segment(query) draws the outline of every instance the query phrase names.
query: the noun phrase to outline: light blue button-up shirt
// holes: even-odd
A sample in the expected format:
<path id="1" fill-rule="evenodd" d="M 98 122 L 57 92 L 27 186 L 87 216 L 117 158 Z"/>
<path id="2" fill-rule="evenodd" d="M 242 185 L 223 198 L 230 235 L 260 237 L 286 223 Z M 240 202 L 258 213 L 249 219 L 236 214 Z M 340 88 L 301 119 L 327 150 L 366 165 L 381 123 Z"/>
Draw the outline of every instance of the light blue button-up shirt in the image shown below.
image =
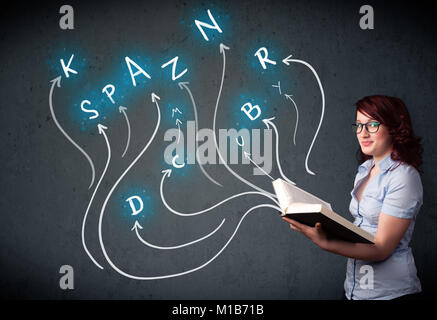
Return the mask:
<path id="1" fill-rule="evenodd" d="M 416 218 L 423 201 L 423 190 L 420 175 L 416 169 L 404 163 L 392 160 L 390 154 L 378 163 L 380 172 L 371 179 L 362 194 L 360 203 L 356 196 L 358 188 L 365 180 L 374 164 L 373 158 L 364 162 L 359 167 L 351 194 L 352 198 L 349 209 L 354 219 L 354 224 L 374 235 L 377 231 L 379 214 L 382 213 L 400 218 L 411 219 L 409 227 L 395 250 L 386 260 L 375 262 L 348 258 L 346 278 L 344 285 L 345 293 L 348 299 L 376 299 L 380 300 L 391 299 L 404 295 L 421 292 L 421 287 L 411 249 L 409 245 L 414 228 Z"/>

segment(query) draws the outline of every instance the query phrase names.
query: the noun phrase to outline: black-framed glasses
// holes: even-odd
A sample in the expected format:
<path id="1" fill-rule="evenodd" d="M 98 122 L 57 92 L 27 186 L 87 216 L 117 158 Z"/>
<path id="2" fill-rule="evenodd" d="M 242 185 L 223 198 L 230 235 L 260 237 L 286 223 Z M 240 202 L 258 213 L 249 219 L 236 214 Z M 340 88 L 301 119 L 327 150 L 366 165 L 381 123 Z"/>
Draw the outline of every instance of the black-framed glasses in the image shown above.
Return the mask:
<path id="1" fill-rule="evenodd" d="M 372 121 L 364 124 L 360 123 L 356 123 L 352 124 L 352 128 L 354 133 L 358 134 L 362 132 L 364 126 L 366 128 L 367 132 L 372 133 L 376 133 L 378 130 L 381 123 L 374 121 Z"/>

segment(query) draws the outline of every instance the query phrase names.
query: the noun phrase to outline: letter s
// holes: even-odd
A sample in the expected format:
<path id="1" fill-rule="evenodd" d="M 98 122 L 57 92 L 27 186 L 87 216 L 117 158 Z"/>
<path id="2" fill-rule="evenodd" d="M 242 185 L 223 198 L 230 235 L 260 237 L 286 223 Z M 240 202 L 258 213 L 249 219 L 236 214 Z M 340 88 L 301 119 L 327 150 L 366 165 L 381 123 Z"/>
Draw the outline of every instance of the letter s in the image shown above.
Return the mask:
<path id="1" fill-rule="evenodd" d="M 91 102 L 87 100 L 83 100 L 81 103 L 81 110 L 88 113 L 94 113 L 94 115 L 89 117 L 89 119 L 94 119 L 98 117 L 99 115 L 99 113 L 95 110 L 93 109 L 89 110 L 91 109 L 86 109 L 84 108 L 84 104 L 92 105 L 91 104 Z"/>

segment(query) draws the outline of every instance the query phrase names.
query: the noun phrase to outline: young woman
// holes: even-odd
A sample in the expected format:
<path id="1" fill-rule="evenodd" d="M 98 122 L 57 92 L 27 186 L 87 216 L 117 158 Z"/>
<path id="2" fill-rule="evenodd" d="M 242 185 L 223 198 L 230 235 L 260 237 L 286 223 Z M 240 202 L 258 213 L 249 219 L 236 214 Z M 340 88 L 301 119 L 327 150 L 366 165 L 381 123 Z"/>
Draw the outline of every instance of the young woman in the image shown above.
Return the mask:
<path id="1" fill-rule="evenodd" d="M 313 228 L 284 217 L 292 229 L 302 233 L 322 249 L 337 254 L 348 257 L 346 279 L 344 284 L 345 294 L 348 299 L 392 299 L 400 297 L 407 298 L 422 291 L 418 277 L 412 252 L 409 244 L 414 228 L 416 217 L 422 204 L 423 189 L 419 173 L 420 169 L 422 149 L 419 138 L 414 136 L 410 116 L 404 103 L 398 98 L 377 95 L 363 98 L 356 103 L 356 121 L 353 125 L 353 130 L 357 137 L 360 147 L 357 154 L 360 165 L 355 180 L 349 209 L 354 219 L 354 224 L 375 235 L 373 244 L 352 243 L 329 238 L 323 230 L 323 226 L 318 222 Z M 360 281 L 370 271 L 374 277 L 366 277 L 365 281 Z"/>

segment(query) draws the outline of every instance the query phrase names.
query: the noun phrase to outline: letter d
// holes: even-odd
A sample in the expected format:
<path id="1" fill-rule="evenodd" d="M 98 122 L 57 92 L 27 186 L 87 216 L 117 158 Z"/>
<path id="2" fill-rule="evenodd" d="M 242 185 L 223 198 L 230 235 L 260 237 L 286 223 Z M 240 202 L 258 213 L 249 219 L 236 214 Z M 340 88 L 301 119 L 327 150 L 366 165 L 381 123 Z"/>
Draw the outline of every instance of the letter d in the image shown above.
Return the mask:
<path id="1" fill-rule="evenodd" d="M 132 196 L 126 200 L 127 203 L 128 201 L 132 210 L 132 214 L 133 216 L 139 214 L 143 209 L 143 203 L 142 199 L 138 196 Z M 136 208 L 133 200 L 137 200 L 139 203 L 141 208 L 137 209 Z"/>

